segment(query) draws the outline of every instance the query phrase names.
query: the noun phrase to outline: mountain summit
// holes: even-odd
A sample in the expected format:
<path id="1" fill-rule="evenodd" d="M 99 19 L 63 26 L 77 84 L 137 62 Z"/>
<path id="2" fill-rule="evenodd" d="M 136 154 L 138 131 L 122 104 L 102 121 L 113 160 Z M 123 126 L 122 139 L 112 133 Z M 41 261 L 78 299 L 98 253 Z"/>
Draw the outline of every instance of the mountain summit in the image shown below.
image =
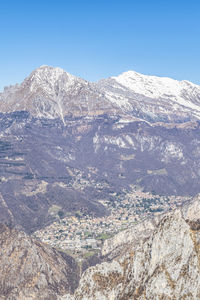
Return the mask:
<path id="1" fill-rule="evenodd" d="M 179 81 L 169 78 L 144 75 L 133 71 L 127 71 L 116 77 L 112 77 L 100 81 L 99 84 L 107 97 L 111 102 L 116 104 L 124 110 L 147 120 L 178 121 L 186 120 L 187 118 L 191 119 L 200 117 L 200 86 L 194 84 L 188 81 Z"/>
<path id="2" fill-rule="evenodd" d="M 64 117 L 71 115 L 76 116 L 95 115 L 102 114 L 106 111 L 110 112 L 113 105 L 105 99 L 100 91 L 96 87 L 95 85 L 87 81 L 72 75 L 60 68 L 55 68 L 47 66 L 42 66 L 35 70 L 23 81 L 21 85 L 17 85 L 13 87 L 7 88 L 4 91 L 0 96 L 0 112 L 25 111 L 30 112 L 33 116 L 41 118 L 50 118 L 48 119 L 60 118 L 64 121 Z"/>

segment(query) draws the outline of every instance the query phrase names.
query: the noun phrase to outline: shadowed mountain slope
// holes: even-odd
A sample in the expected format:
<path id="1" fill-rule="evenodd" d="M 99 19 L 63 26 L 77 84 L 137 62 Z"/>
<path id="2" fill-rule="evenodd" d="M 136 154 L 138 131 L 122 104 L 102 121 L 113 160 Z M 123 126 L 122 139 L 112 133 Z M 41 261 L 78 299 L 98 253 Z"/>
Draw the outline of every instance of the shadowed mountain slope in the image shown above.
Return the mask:
<path id="1" fill-rule="evenodd" d="M 62 295 L 67 292 L 73 292 L 77 285 L 79 278 L 79 272 L 75 262 L 70 256 L 65 255 L 65 258 L 58 252 L 54 249 L 31 238 L 24 233 L 7 227 L 4 225 L 0 225 L 0 295 L 0 299 L 11 300 L 41 299 L 56 300 L 58 295 Z"/>

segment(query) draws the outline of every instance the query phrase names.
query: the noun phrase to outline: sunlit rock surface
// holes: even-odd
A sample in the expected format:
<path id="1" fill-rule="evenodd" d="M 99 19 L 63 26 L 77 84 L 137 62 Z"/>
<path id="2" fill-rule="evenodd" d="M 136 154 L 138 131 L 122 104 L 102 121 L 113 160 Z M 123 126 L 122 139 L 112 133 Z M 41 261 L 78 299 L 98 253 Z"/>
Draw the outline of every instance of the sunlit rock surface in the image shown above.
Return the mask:
<path id="1" fill-rule="evenodd" d="M 82 277 L 73 299 L 80 300 L 102 300 L 149 299 L 200 299 L 200 233 L 199 226 L 199 221 L 200 197 L 198 197 L 191 203 L 186 204 L 183 208 L 170 213 L 164 216 L 152 231 L 149 237 L 143 237 L 135 239 L 135 232 L 133 229 L 133 242 L 129 244 L 129 248 L 115 259 L 109 263 L 107 262 L 97 265 L 86 270 Z"/>

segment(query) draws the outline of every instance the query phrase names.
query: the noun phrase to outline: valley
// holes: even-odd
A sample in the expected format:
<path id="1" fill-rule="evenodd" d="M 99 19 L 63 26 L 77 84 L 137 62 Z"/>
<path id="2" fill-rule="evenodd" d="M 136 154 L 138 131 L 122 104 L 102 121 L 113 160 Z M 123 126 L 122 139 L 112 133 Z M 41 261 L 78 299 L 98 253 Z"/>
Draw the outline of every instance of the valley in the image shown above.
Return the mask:
<path id="1" fill-rule="evenodd" d="M 79 263 L 83 262 L 86 258 L 95 255 L 100 255 L 104 241 L 127 229 L 131 230 L 135 225 L 148 219 L 160 216 L 167 212 L 172 211 L 183 205 L 183 203 L 191 200 L 191 197 L 165 196 L 160 196 L 154 195 L 140 191 L 136 188 L 130 193 L 124 193 L 120 195 L 114 195 L 116 200 L 101 202 L 107 208 L 110 213 L 108 216 L 100 217 L 89 216 L 77 211 L 74 215 L 67 217 L 60 216 L 58 209 L 58 213 L 57 220 L 47 227 L 35 232 L 33 236 L 41 241 L 69 254 L 74 257 L 77 261 Z"/>
<path id="2" fill-rule="evenodd" d="M 199 132 L 200 125 L 199 121 L 176 124 L 151 124 L 145 121 L 139 121 L 131 118 L 127 120 L 119 116 L 110 116 L 106 115 L 90 118 L 85 117 L 76 119 L 72 118 L 65 119 L 65 126 L 60 119 L 50 120 L 33 118 L 30 114 L 23 112 L 18 113 L 2 114 L 0 118 L 1 137 L 0 178 L 0 221 L 15 226 L 31 233 L 54 222 L 57 216 L 51 210 L 51 206 L 58 206 L 64 218 L 69 213 L 73 215 L 78 211 L 89 216 L 98 217 L 105 217 L 109 215 L 110 209 L 105 203 L 110 203 L 111 208 L 116 199 L 116 194 L 120 201 L 126 201 L 135 187 L 143 192 L 165 197 L 171 196 L 188 197 L 193 196 L 200 192 L 199 179 L 200 175 L 199 148 L 200 141 Z"/>

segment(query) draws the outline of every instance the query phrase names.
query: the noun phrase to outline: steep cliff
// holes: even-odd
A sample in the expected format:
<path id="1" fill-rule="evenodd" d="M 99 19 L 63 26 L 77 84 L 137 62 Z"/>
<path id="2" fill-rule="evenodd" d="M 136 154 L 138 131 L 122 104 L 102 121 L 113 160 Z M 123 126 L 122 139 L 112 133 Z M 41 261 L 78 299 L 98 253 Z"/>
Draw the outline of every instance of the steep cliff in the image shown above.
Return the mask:
<path id="1" fill-rule="evenodd" d="M 192 202 L 187 204 L 182 208 L 163 216 L 149 235 L 134 239 L 135 232 L 133 229 L 133 239 L 126 251 L 110 262 L 105 262 L 90 268 L 83 274 L 78 288 L 75 293 L 74 297 L 67 295 L 62 299 L 91 300 L 122 300 L 133 299 L 142 300 L 146 299 L 150 300 L 159 299 L 200 299 L 200 201 L 200 197 L 196 197 Z"/>
<path id="2" fill-rule="evenodd" d="M 120 234 L 121 242 L 119 242 L 119 234 L 104 244 L 103 252 L 105 261 L 87 269 L 82 275 L 78 286 L 79 270 L 73 259 L 29 237 L 25 233 L 9 228 L 4 225 L 0 225 L 0 299 L 9 300 L 43 299 L 82 300 L 126 300 L 130 299 L 145 300 L 164 299 L 168 300 L 177 299 L 199 299 L 200 295 L 200 195 L 192 201 L 187 203 L 182 207 L 155 219 L 151 219 L 139 224 Z"/>

